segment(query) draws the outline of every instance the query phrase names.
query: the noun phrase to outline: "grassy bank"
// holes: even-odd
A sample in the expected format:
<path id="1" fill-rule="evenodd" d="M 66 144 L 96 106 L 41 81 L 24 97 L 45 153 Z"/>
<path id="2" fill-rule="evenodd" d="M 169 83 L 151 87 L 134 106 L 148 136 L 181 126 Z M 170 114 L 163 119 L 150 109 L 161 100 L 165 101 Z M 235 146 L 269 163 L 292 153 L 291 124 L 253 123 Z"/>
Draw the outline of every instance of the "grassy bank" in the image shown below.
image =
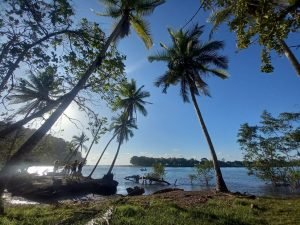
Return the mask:
<path id="1" fill-rule="evenodd" d="M 77 202 L 52 205 L 16 206 L 9 205 L 6 209 L 6 214 L 0 218 L 0 224 L 16 224 L 20 225 L 47 224 L 85 224 L 91 219 L 103 216 L 107 210 L 112 206 L 113 207 L 112 216 L 110 222 L 111 225 L 124 225 L 128 224 L 137 225 L 166 225 L 170 224 L 175 225 L 215 224 L 220 225 L 238 224 L 245 225 L 268 224 L 272 225 L 287 224 L 295 225 L 299 224 L 300 218 L 299 210 L 300 206 L 300 198 L 286 199 L 264 198 L 251 199 L 235 196 L 184 192 L 164 194 L 153 196 L 127 197 L 122 197 L 104 202 L 87 202 L 83 203 Z"/>

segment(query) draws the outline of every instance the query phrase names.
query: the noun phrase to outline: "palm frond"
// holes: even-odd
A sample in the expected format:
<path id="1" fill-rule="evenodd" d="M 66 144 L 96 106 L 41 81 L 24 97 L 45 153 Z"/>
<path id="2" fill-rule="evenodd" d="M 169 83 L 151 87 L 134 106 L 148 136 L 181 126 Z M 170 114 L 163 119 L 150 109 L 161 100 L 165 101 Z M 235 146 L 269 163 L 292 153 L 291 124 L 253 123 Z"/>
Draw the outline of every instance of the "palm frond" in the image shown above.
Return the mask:
<path id="1" fill-rule="evenodd" d="M 210 16 L 208 20 L 210 22 L 214 25 L 213 26 L 210 32 L 209 37 L 211 39 L 213 35 L 214 32 L 218 29 L 220 25 L 228 20 L 229 20 L 230 17 L 232 13 L 232 7 L 226 7 L 228 8 L 223 8 L 218 10 L 218 11 L 213 12 Z"/>
<path id="2" fill-rule="evenodd" d="M 156 7 L 157 7 L 165 3 L 165 0 L 144 0 L 140 1 L 134 1 L 134 7 L 136 11 L 139 15 L 145 16 L 151 14 L 152 14 Z"/>
<path id="3" fill-rule="evenodd" d="M 120 18 L 122 15 L 122 10 L 120 8 L 113 6 L 106 8 L 104 13 L 95 13 L 99 16 L 103 16 L 112 17 L 114 19 Z"/>
<path id="4" fill-rule="evenodd" d="M 149 24 L 140 17 L 131 15 L 130 18 L 130 22 L 132 26 L 138 35 L 143 41 L 145 45 L 148 49 L 152 47 L 153 43 L 150 32 L 149 25 Z"/>
<path id="5" fill-rule="evenodd" d="M 180 90 L 180 94 L 184 102 L 189 102 L 189 101 L 188 92 L 189 94 L 188 88 L 188 84 L 186 79 L 181 79 Z"/>
<path id="6" fill-rule="evenodd" d="M 200 48 L 201 52 L 204 54 L 205 54 L 219 50 L 222 50 L 224 47 L 224 42 L 222 41 L 210 41 L 207 43 L 203 44 Z"/>
<path id="7" fill-rule="evenodd" d="M 110 7 L 118 5 L 119 1 L 120 0 L 99 0 L 100 2 L 101 3 L 106 6 Z"/>
<path id="8" fill-rule="evenodd" d="M 223 79 L 227 79 L 229 76 L 227 72 L 223 70 L 217 69 L 206 69 L 211 73 L 212 73 L 217 76 Z"/>
<path id="9" fill-rule="evenodd" d="M 164 61 L 168 62 L 170 59 L 169 55 L 167 51 L 164 50 L 162 51 L 157 52 L 155 55 L 148 56 L 148 60 L 149 62 L 158 61 Z"/>

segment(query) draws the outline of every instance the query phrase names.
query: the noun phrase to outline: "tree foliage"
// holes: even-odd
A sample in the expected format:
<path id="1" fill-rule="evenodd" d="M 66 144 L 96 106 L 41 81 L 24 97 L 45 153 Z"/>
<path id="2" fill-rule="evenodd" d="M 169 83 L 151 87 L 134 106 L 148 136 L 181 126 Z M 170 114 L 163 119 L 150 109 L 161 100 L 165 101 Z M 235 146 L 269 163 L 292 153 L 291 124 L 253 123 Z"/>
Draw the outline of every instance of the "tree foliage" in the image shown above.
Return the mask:
<path id="1" fill-rule="evenodd" d="M 213 179 L 213 165 L 212 161 L 206 160 L 205 160 L 195 166 L 195 172 L 196 178 L 197 178 L 203 183 L 207 186 L 209 186 L 209 181 Z"/>
<path id="2" fill-rule="evenodd" d="M 157 162 L 152 165 L 153 171 L 151 174 L 148 174 L 152 177 L 158 178 L 159 179 L 163 179 L 163 178 L 166 174 L 165 168 L 163 164 L 158 162 Z"/>
<path id="3" fill-rule="evenodd" d="M 3 121 L 12 123 L 20 118 L 20 112 L 27 114 L 28 119 L 40 118 L 46 113 L 56 108 L 81 78 L 88 67 L 95 59 L 96 55 L 100 52 L 106 40 L 104 32 L 100 28 L 98 24 L 90 22 L 86 19 L 82 19 L 77 25 L 72 20 L 74 12 L 67 0 L 56 1 L 14 0 L 6 0 L 0 10 L 2 17 L 0 31 L 3 36 L 0 41 L 0 71 L 1 83 L 7 75 L 11 73 L 12 83 L 4 85 L 5 93 L 2 97 L 2 102 L 6 109 L 1 116 Z M 79 110 L 85 112 L 94 122 L 99 119 L 97 114 L 89 105 L 95 101 L 104 100 L 110 104 L 115 97 L 117 85 L 125 80 L 124 73 L 124 62 L 125 56 L 121 54 L 114 48 L 107 52 L 101 68 L 97 68 L 82 87 L 83 91 L 74 100 Z M 19 128 L 27 122 L 23 122 L 13 129 Z M 0 136 L 8 134 L 5 130 Z M 16 104 L 10 108 L 10 104 Z"/>
<path id="4" fill-rule="evenodd" d="M 300 67 L 299 63 L 293 54 L 283 41 L 287 39 L 291 34 L 299 31 L 300 21 L 300 15 L 299 11 L 300 7 L 300 1 L 298 0 L 283 1 L 277 0 L 241 0 L 237 1 L 233 0 L 201 0 L 205 9 L 213 11 L 210 18 L 215 30 L 221 23 L 226 23 L 230 29 L 236 33 L 238 48 L 243 49 L 248 48 L 253 43 L 257 41 L 262 47 L 261 59 L 262 63 L 261 70 L 264 72 L 273 72 L 273 67 L 271 63 L 271 57 L 270 52 L 274 49 L 280 56 L 284 53 L 290 55 L 293 59 L 289 58 L 294 66 L 298 74 L 300 75 Z"/>
<path id="5" fill-rule="evenodd" d="M 300 152 L 300 113 L 287 113 L 289 112 L 282 113 L 276 118 L 266 111 L 264 111 L 261 116 L 261 120 L 259 125 L 250 126 L 248 123 L 242 124 L 239 130 L 238 137 L 238 142 L 240 145 L 243 152 L 246 165 L 250 172 L 253 173 L 263 180 L 270 181 L 274 184 L 290 184 L 295 186 L 299 186 L 300 179 L 295 179 L 300 172 L 299 168 Z"/>

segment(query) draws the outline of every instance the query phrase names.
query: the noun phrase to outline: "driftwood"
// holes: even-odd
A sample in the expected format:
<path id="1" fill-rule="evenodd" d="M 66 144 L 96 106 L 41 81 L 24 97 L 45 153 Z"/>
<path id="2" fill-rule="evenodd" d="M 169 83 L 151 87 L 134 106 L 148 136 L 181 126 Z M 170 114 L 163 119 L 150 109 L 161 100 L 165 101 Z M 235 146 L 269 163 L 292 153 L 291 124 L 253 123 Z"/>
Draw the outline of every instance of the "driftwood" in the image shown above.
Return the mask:
<path id="1" fill-rule="evenodd" d="M 25 197 L 31 199 L 37 200 L 42 199 L 49 199 L 57 197 L 64 197 L 76 194 L 86 194 L 91 193 L 96 194 L 107 195 L 116 194 L 118 182 L 111 179 L 93 179 L 82 177 L 68 177 L 59 175 L 53 176 L 39 176 L 22 173 L 23 174 L 18 174 L 11 178 L 7 186 L 7 190 L 14 195 Z"/>
<path id="2" fill-rule="evenodd" d="M 130 187 L 126 189 L 128 194 L 128 196 L 135 196 L 144 194 L 145 192 L 144 188 L 136 186 L 134 188 L 130 188 Z"/>
<path id="3" fill-rule="evenodd" d="M 133 176 L 128 176 L 123 179 L 131 181 L 138 183 L 139 183 L 140 176 L 138 175 L 131 175 Z"/>
<path id="4" fill-rule="evenodd" d="M 148 180 L 151 185 L 153 181 L 156 182 L 160 183 L 164 183 L 168 185 L 170 185 L 170 183 L 162 179 L 159 179 L 155 177 L 149 176 L 144 176 L 146 177 L 141 177 L 140 179 L 148 181 L 146 180 Z"/>
<path id="5" fill-rule="evenodd" d="M 153 194 L 158 194 L 170 192 L 175 191 L 184 191 L 184 189 L 174 188 L 165 188 L 167 189 L 163 189 L 152 193 Z"/>
<path id="6" fill-rule="evenodd" d="M 170 183 L 162 179 L 157 178 L 152 176 L 146 175 L 147 176 L 131 175 L 133 176 L 128 176 L 123 179 L 127 180 L 132 181 L 136 183 L 139 183 L 139 180 L 142 180 L 142 183 L 145 184 L 146 184 L 148 180 L 149 184 L 152 184 L 152 182 L 163 183 L 169 185 L 170 185 Z"/>

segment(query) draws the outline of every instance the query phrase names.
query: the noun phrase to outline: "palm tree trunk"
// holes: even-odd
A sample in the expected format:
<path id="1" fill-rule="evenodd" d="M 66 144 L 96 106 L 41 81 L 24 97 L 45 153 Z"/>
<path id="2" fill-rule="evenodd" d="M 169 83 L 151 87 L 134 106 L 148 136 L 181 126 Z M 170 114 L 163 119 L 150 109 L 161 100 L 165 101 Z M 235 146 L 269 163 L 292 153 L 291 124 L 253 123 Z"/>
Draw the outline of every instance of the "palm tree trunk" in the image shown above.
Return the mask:
<path id="1" fill-rule="evenodd" d="M 115 164 L 116 160 L 118 156 L 121 145 L 121 141 L 119 141 L 119 143 L 118 148 L 112 163 L 107 173 L 107 175 L 110 175 L 112 171 Z"/>
<path id="2" fill-rule="evenodd" d="M 92 175 L 96 169 L 106 150 L 108 146 L 109 146 L 111 142 L 116 136 L 116 133 L 109 141 L 102 152 L 99 158 L 90 174 L 89 173 L 88 178 L 91 178 Z"/>
<path id="3" fill-rule="evenodd" d="M 36 132 L 26 141 L 10 159 L 5 165 L 2 169 L 0 173 L 0 177 L 6 176 L 10 177 L 15 171 L 15 167 L 21 160 L 23 156 L 31 151 L 39 142 L 50 129 L 71 103 L 78 93 L 84 86 L 84 85 L 88 79 L 95 70 L 97 68 L 101 65 L 107 51 L 111 43 L 116 40 L 120 32 L 122 26 L 126 18 L 122 17 L 122 18 L 112 33 L 109 37 L 102 49 L 93 62 L 76 85 L 66 96 L 58 107 L 52 114 Z"/>
<path id="4" fill-rule="evenodd" d="M 286 41 L 280 40 L 281 45 L 285 55 L 288 59 L 296 71 L 298 75 L 299 77 L 300 75 L 300 65 L 295 55 L 294 54 L 285 42 Z"/>
<path id="5" fill-rule="evenodd" d="M 202 116 L 194 93 L 190 90 L 193 103 L 199 120 L 201 125 L 206 139 L 209 146 L 212 158 L 214 168 L 215 172 L 216 180 L 216 190 L 219 192 L 228 192 L 228 189 L 223 178 L 218 161 L 216 153 L 209 134 L 205 124 L 204 120 Z"/>
<path id="6" fill-rule="evenodd" d="M 99 133 L 102 126 L 102 124 L 100 124 L 100 125 L 92 141 L 92 142 L 89 147 L 88 152 L 87 152 L 83 162 L 86 163 L 87 158 L 93 145 L 96 140 L 98 133 Z"/>

